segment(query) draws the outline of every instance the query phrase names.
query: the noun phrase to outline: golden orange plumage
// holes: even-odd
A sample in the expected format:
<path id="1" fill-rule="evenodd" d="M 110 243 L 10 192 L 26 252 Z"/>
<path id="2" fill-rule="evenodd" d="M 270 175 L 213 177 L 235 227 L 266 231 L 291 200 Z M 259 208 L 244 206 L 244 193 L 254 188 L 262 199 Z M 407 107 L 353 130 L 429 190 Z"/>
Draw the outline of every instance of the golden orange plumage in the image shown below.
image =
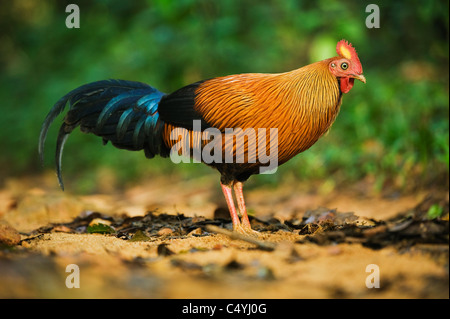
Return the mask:
<path id="1" fill-rule="evenodd" d="M 47 116 L 41 129 L 39 152 L 43 157 L 43 147 L 48 129 L 53 120 L 62 112 L 66 104 L 70 104 L 69 110 L 59 131 L 56 156 L 58 178 L 62 188 L 61 167 L 62 150 L 68 135 L 78 126 L 85 132 L 92 133 L 102 137 L 105 143 L 109 141 L 116 147 L 131 150 L 143 150 L 149 159 L 157 155 L 167 157 L 172 152 L 185 153 L 217 169 L 221 175 L 221 184 L 230 212 L 234 229 L 247 231 L 251 229 L 245 206 L 242 185 L 251 175 L 261 173 L 261 168 L 266 166 L 268 158 L 280 165 L 309 148 L 330 128 L 339 112 L 343 95 L 352 89 L 355 78 L 365 83 L 359 58 L 353 46 L 345 40 L 337 42 L 336 51 L 338 56 L 314 63 L 289 72 L 274 74 L 249 73 L 219 77 L 191 84 L 169 94 L 164 94 L 144 83 L 119 80 L 98 81 L 80 87 L 68 93 L 58 101 Z M 203 156 L 216 149 L 218 145 L 222 156 L 215 161 L 205 161 Z M 239 221 L 232 194 L 234 190 L 241 217 Z M 180 148 L 175 148 L 182 139 L 186 143 Z M 230 140 L 226 137 L 230 129 L 234 132 Z M 272 152 L 273 145 L 277 151 Z M 273 136 L 272 129 L 276 132 Z"/>
<path id="2" fill-rule="evenodd" d="M 195 108 L 209 125 L 223 131 L 227 128 L 255 129 L 262 128 L 278 128 L 278 159 L 281 164 L 312 146 L 330 127 L 338 114 L 341 103 L 341 97 L 337 80 L 328 70 L 328 60 L 324 60 L 290 72 L 275 74 L 243 74 L 220 77 L 209 80 L 199 85 L 196 91 Z M 177 127 L 169 124 L 165 129 L 165 140 L 169 148 L 177 142 L 170 139 L 170 132 Z M 244 151 L 247 155 L 249 138 L 244 141 Z M 194 134 L 196 141 L 202 138 Z M 194 138 L 190 129 L 190 136 L 185 138 Z M 255 163 L 247 166 L 251 167 L 259 165 Z M 225 139 L 223 139 L 223 149 L 225 149 Z M 267 147 L 270 140 L 266 139 Z M 258 142 L 255 149 L 258 151 Z"/>
<path id="3" fill-rule="evenodd" d="M 188 92 L 193 92 L 192 108 L 209 127 L 217 128 L 224 134 L 228 128 L 241 128 L 235 136 L 245 135 L 243 146 L 245 161 L 241 163 L 207 163 L 220 171 L 222 187 L 233 219 L 234 228 L 249 228 L 249 224 L 242 193 L 242 182 L 252 175 L 258 173 L 258 168 L 264 165 L 255 157 L 261 145 L 268 149 L 272 136 L 265 134 L 265 145 L 260 143 L 257 134 L 246 134 L 247 129 L 252 132 L 262 129 L 276 128 L 278 133 L 276 137 L 278 165 L 281 165 L 296 155 L 308 149 L 324 134 L 329 130 L 339 112 L 343 93 L 348 93 L 353 86 L 355 78 L 365 82 L 360 61 L 355 49 L 346 40 L 340 40 L 335 48 L 339 56 L 311 64 L 289 72 L 274 74 L 249 73 L 214 78 L 193 85 Z M 202 132 L 194 131 L 185 125 L 180 126 L 174 123 L 167 123 L 164 128 L 163 141 L 169 149 L 179 140 L 172 140 L 169 135 L 174 129 L 185 138 L 191 139 L 191 146 L 199 142 L 203 148 L 209 143 L 202 139 Z M 231 152 L 236 160 L 239 150 L 235 141 L 221 139 L 222 153 Z M 238 220 L 231 193 L 235 191 L 242 218 L 242 224 Z M 174 100 L 179 101 L 179 97 L 187 95 L 183 90 L 174 93 Z"/>

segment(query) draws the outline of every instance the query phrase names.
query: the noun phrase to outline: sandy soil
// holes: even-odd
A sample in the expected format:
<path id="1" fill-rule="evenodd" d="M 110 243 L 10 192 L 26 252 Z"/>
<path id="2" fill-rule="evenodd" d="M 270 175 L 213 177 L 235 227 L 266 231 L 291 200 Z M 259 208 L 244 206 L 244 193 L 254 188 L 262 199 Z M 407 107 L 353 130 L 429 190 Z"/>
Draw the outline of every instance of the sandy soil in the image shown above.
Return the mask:
<path id="1" fill-rule="evenodd" d="M 308 236 L 285 226 L 269 231 L 262 231 L 256 240 L 263 243 L 273 243 L 274 250 L 264 250 L 251 243 L 201 229 L 182 235 L 177 234 L 176 229 L 162 226 L 156 233 L 147 232 L 144 240 L 135 241 L 112 234 L 74 232 L 66 226 L 78 216 L 86 216 L 95 211 L 112 218 L 141 218 L 151 210 L 155 216 L 163 213 L 173 217 L 182 212 L 192 222 L 215 219 L 225 205 L 214 175 L 187 181 L 162 179 L 130 187 L 126 191 L 99 195 L 79 196 L 56 189 L 53 173 L 33 179 L 7 181 L 0 191 L 0 222 L 20 231 L 19 244 L 0 248 L 0 298 L 449 298 L 448 269 L 448 223 L 446 242 L 419 242 L 406 245 L 398 243 L 377 249 L 363 245 L 357 238 L 322 244 L 307 240 Z M 364 191 L 363 184 L 345 190 L 304 188 L 287 183 L 276 188 L 257 187 L 246 190 L 247 205 L 260 221 L 277 220 L 281 223 L 287 220 L 301 220 L 306 211 L 326 207 L 342 212 L 353 212 L 360 223 L 370 226 L 371 222 L 388 220 L 415 207 L 428 196 L 429 192 L 390 196 Z M 80 288 L 67 288 L 66 281 L 73 273 L 65 268 L 73 263 L 79 267 Z M 375 264 L 379 270 L 380 288 L 367 288 L 366 279 L 373 274 L 366 266 Z M 448 207 L 448 192 L 437 192 L 442 199 Z"/>

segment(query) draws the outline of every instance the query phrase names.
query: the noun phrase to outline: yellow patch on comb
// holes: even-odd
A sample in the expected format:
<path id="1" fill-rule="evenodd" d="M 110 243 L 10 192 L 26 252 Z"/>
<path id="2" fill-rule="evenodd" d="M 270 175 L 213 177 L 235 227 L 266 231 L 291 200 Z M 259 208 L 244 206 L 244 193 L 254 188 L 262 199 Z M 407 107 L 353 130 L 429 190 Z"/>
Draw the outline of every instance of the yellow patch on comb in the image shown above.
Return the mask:
<path id="1" fill-rule="evenodd" d="M 351 53 L 349 49 L 343 45 L 341 45 L 339 49 L 340 53 L 340 55 L 346 58 L 347 59 L 351 60 L 352 58 L 352 57 Z"/>
<path id="2" fill-rule="evenodd" d="M 346 40 L 343 39 L 337 43 L 336 50 L 338 55 L 352 61 L 353 67 L 356 72 L 362 73 L 362 67 L 359 59 L 355 49 L 351 44 L 346 41 Z"/>

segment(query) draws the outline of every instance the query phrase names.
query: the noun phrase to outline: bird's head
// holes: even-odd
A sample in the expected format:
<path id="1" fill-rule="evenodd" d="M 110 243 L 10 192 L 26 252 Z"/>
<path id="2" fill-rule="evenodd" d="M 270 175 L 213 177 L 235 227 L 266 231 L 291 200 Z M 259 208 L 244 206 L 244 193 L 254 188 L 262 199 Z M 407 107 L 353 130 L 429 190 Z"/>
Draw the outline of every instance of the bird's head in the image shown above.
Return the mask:
<path id="1" fill-rule="evenodd" d="M 329 67 L 330 72 L 340 80 L 340 88 L 343 93 L 348 93 L 353 86 L 354 82 L 354 79 L 358 79 L 364 83 L 366 83 L 366 79 L 362 73 L 362 66 L 359 59 L 355 49 L 346 40 L 342 40 L 337 43 L 336 51 L 339 56 L 331 59 L 330 58 Z"/>

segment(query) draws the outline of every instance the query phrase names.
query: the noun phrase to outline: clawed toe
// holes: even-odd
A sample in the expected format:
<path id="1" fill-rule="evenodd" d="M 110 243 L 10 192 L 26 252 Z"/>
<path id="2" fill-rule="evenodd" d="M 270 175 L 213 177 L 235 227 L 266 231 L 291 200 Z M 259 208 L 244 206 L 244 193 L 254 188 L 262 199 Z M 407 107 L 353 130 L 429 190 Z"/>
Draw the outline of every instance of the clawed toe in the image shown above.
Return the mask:
<path id="1" fill-rule="evenodd" d="M 241 234 L 253 237 L 259 237 L 260 233 L 252 229 L 248 226 L 239 225 L 235 227 L 233 227 L 233 229 L 234 231 Z"/>

